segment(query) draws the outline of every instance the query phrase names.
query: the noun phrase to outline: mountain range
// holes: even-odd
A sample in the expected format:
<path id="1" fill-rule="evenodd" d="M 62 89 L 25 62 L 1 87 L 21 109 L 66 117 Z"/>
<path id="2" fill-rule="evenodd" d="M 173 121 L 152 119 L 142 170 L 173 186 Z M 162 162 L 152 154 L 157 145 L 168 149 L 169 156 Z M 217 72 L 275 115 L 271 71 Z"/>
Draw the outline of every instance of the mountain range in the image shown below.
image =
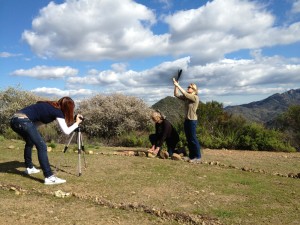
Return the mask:
<path id="1" fill-rule="evenodd" d="M 278 116 L 284 112 L 292 105 L 300 105 L 300 89 L 292 89 L 286 92 L 274 94 L 260 101 L 251 102 L 251 103 L 233 106 L 228 106 L 223 109 L 228 113 L 235 115 L 240 115 L 251 122 L 255 122 L 259 123 L 266 124 L 273 120 Z M 151 107 L 154 109 L 158 109 L 166 115 L 170 122 L 176 122 L 181 119 L 183 120 L 184 106 L 183 102 L 178 99 L 174 97 L 167 96 L 166 98 L 162 99 L 156 103 Z"/>
<path id="2" fill-rule="evenodd" d="M 292 89 L 288 91 L 283 93 L 277 93 L 272 95 L 267 98 L 260 101 L 251 102 L 251 103 L 234 106 L 229 106 L 224 108 L 225 111 L 231 114 L 240 115 L 246 119 L 250 121 L 261 123 L 265 124 L 273 120 L 278 116 L 284 112 L 292 105 L 300 105 L 300 89 Z"/>

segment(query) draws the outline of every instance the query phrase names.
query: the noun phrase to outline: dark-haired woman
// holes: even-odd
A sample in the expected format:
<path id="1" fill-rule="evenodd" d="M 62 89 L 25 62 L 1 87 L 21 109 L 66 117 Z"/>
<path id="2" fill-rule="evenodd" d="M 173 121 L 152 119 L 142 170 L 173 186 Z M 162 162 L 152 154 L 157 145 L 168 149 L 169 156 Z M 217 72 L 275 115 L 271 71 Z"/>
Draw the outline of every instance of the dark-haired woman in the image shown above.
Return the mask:
<path id="1" fill-rule="evenodd" d="M 40 101 L 35 104 L 26 107 L 20 110 L 13 115 L 10 122 L 11 128 L 23 138 L 25 142 L 24 154 L 25 166 L 26 168 L 25 173 L 28 175 L 41 172 L 34 167 L 32 161 L 32 149 L 34 145 L 37 147 L 38 160 L 45 178 L 44 184 L 48 185 L 65 183 L 66 180 L 56 177 L 51 170 L 48 158 L 46 144 L 38 130 L 37 127 L 42 124 L 47 124 L 56 120 L 64 133 L 69 134 L 76 129 L 81 122 L 82 115 L 77 115 L 75 123 L 74 122 L 74 114 L 75 102 L 69 97 L 64 97 L 56 101 Z"/>

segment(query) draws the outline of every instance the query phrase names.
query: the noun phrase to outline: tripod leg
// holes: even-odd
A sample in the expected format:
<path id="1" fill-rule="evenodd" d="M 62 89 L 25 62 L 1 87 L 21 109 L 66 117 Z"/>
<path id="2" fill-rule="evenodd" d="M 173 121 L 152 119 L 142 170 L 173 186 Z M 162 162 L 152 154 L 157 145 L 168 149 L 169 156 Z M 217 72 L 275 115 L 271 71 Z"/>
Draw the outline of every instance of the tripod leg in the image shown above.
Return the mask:
<path id="1" fill-rule="evenodd" d="M 85 150 L 83 142 L 82 134 L 81 133 L 80 140 L 81 148 L 84 153 L 85 151 Z"/>
<path id="2" fill-rule="evenodd" d="M 80 177 L 82 173 L 81 170 L 81 154 L 82 150 L 81 145 L 81 133 L 79 130 L 77 139 L 78 149 L 78 174 Z"/>
<path id="3" fill-rule="evenodd" d="M 81 176 L 82 172 L 81 171 L 81 160 L 80 153 L 78 153 L 78 176 Z"/>
<path id="4" fill-rule="evenodd" d="M 83 138 L 81 133 L 80 137 L 80 141 L 81 149 L 83 153 L 84 167 L 85 168 L 87 168 L 87 166 L 85 158 L 85 152 L 86 154 L 83 142 Z"/>
<path id="5" fill-rule="evenodd" d="M 75 133 L 74 131 L 70 139 L 69 140 L 67 145 L 65 145 L 64 152 L 64 154 L 67 150 L 75 134 Z"/>
<path id="6" fill-rule="evenodd" d="M 65 145 L 63 153 L 64 151 L 64 154 L 67 150 L 75 134 L 75 132 L 73 132 L 73 133 L 69 140 L 67 144 Z M 61 161 L 60 160 L 57 166 L 56 164 L 55 172 L 56 170 L 56 174 L 60 169 L 61 165 Z M 61 158 L 61 160 L 65 159 L 66 158 Z"/>

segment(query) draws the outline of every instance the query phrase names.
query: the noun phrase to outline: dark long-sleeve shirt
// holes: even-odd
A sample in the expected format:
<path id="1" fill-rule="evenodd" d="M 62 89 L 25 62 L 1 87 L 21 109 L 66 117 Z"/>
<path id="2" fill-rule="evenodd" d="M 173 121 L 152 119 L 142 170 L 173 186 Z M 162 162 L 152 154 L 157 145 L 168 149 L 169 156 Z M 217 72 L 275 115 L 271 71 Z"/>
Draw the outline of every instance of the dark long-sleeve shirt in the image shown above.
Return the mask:
<path id="1" fill-rule="evenodd" d="M 44 102 L 40 102 L 26 107 L 20 110 L 19 112 L 24 114 L 34 123 L 38 126 L 42 124 L 47 124 L 52 122 L 55 120 L 59 121 L 58 122 L 60 127 L 65 134 L 69 134 L 73 131 L 78 127 L 78 124 L 76 123 L 69 127 L 66 123 L 64 114 L 61 110 L 56 108 L 48 103 Z"/>
<path id="2" fill-rule="evenodd" d="M 29 119 L 33 122 L 40 122 L 44 124 L 47 124 L 53 121 L 57 118 L 63 118 L 64 120 L 64 115 L 62 111 L 61 110 L 56 108 L 48 103 L 44 102 L 40 103 L 37 103 L 26 107 L 19 111 L 22 113 L 26 114 Z"/>
<path id="3" fill-rule="evenodd" d="M 162 146 L 164 141 L 167 141 L 167 143 L 178 142 L 179 138 L 179 136 L 176 130 L 168 120 L 164 119 L 161 123 L 157 123 L 155 124 L 157 140 L 156 141 L 156 147 L 160 147 Z"/>

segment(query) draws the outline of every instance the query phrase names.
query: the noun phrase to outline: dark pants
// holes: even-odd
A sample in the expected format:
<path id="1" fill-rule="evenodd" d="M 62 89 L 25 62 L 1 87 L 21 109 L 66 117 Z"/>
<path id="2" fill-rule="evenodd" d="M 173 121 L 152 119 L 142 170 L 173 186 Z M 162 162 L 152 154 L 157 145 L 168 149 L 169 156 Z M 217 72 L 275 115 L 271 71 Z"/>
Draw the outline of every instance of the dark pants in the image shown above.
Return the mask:
<path id="1" fill-rule="evenodd" d="M 42 170 L 45 177 L 49 177 L 49 176 L 53 175 L 50 166 L 47 153 L 47 148 L 46 144 L 38 131 L 36 126 L 27 118 L 19 118 L 15 117 L 11 119 L 10 124 L 12 129 L 17 133 L 25 140 L 26 144 L 25 143 L 24 153 L 25 165 L 28 169 L 33 167 L 32 160 L 32 149 L 34 145 L 36 146 L 38 155 L 38 159 Z"/>
<path id="2" fill-rule="evenodd" d="M 179 139 L 177 138 L 168 138 L 170 139 L 166 139 L 167 150 L 169 154 L 169 156 L 172 156 L 175 151 L 176 146 L 179 141 Z M 152 145 L 156 145 L 158 138 L 156 134 L 150 134 L 149 137 L 149 139 Z"/>
<path id="3" fill-rule="evenodd" d="M 189 153 L 189 158 L 192 159 L 196 158 L 199 159 L 201 158 L 200 145 L 196 135 L 197 120 L 185 120 L 184 125 L 184 129 L 188 145 Z"/>

